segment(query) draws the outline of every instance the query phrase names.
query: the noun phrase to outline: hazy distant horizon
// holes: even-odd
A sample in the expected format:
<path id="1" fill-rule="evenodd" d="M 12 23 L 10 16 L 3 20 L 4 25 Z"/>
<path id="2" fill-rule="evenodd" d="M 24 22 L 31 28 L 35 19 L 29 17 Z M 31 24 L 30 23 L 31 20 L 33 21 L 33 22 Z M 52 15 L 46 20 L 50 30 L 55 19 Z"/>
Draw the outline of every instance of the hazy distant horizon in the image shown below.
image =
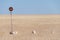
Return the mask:
<path id="1" fill-rule="evenodd" d="M 14 15 L 60 15 L 60 14 L 11 14 Z M 11 15 L 9 14 L 0 14 L 1 15 Z"/>

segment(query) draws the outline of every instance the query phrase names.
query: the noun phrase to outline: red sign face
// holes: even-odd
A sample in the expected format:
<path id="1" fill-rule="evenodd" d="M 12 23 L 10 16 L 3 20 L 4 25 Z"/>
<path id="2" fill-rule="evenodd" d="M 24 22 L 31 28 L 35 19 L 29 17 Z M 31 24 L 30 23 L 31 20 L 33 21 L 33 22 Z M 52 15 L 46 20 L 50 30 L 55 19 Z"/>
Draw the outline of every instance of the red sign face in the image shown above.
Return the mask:
<path id="1" fill-rule="evenodd" d="M 9 11 L 13 11 L 13 7 L 9 7 Z"/>

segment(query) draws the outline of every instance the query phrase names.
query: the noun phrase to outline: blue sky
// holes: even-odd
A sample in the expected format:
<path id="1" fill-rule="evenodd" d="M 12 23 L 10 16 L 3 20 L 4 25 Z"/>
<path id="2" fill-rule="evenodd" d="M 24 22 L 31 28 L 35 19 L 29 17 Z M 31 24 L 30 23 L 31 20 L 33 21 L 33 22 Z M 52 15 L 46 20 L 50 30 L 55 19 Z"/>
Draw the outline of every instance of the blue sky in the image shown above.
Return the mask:
<path id="1" fill-rule="evenodd" d="M 8 9 L 11 5 L 14 9 L 13 14 L 60 14 L 60 0 L 0 0 L 0 14 L 9 14 L 9 11 Z"/>

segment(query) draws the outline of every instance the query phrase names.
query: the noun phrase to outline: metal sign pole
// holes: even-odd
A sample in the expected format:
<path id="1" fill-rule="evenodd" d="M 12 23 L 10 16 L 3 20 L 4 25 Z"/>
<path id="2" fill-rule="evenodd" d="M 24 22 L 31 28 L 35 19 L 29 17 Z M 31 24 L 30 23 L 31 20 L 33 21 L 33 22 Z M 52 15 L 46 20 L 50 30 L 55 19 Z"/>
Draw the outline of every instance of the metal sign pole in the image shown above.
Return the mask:
<path id="1" fill-rule="evenodd" d="M 11 32 L 13 32 L 13 28 L 12 19 L 12 12 L 10 12 L 11 20 Z"/>
<path id="2" fill-rule="evenodd" d="M 13 28 L 12 19 L 12 15 L 13 7 L 9 7 L 10 14 L 11 18 L 11 30 L 10 34 L 13 34 Z"/>

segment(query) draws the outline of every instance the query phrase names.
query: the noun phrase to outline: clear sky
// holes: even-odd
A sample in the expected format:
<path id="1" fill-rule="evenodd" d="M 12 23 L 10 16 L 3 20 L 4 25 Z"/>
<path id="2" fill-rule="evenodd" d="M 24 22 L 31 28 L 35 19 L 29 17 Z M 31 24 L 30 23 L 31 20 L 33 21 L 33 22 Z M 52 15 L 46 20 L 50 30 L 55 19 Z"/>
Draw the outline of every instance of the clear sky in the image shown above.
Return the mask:
<path id="1" fill-rule="evenodd" d="M 9 14 L 9 11 L 8 9 L 11 5 L 14 9 L 13 14 L 60 14 L 60 0 L 0 0 L 0 14 Z"/>

